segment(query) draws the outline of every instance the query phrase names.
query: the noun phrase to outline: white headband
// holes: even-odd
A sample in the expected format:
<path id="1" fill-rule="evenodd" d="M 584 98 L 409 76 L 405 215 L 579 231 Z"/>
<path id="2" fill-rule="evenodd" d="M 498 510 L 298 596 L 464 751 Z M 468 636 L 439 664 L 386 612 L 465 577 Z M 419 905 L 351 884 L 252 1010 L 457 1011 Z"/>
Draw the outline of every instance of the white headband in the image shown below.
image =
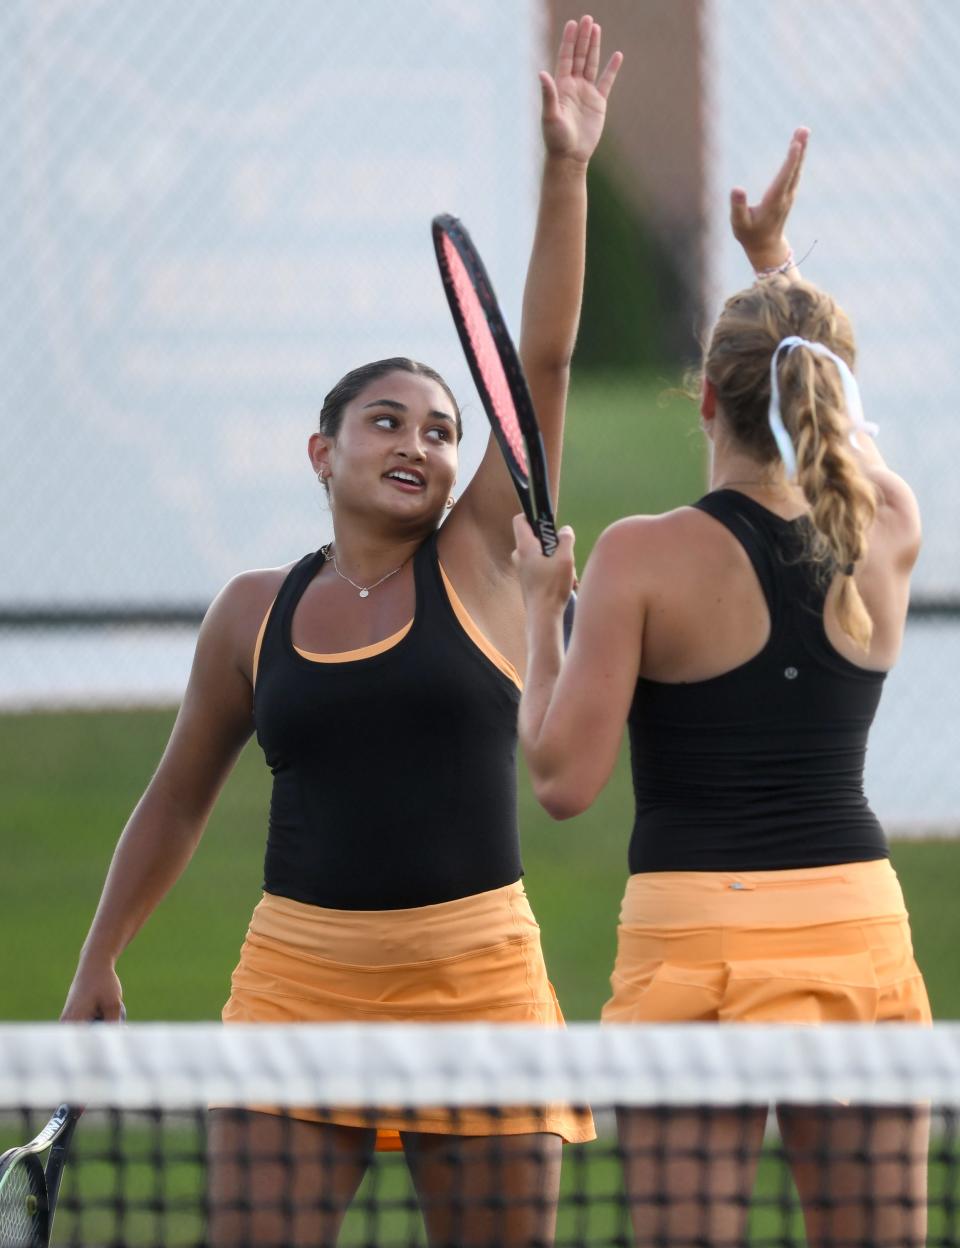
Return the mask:
<path id="1" fill-rule="evenodd" d="M 822 343 L 811 341 L 795 335 L 783 338 L 772 354 L 770 370 L 771 396 L 768 417 L 770 429 L 785 467 L 788 478 L 794 477 L 797 468 L 795 449 L 781 417 L 778 375 L 778 365 L 781 352 L 786 350 L 788 354 L 798 347 L 802 346 L 821 356 L 831 359 L 837 366 L 840 376 L 847 410 L 851 425 L 850 440 L 853 446 L 859 450 L 856 434 L 861 430 L 875 437 L 879 431 L 877 425 L 864 419 L 858 386 L 855 378 L 845 361 Z"/>

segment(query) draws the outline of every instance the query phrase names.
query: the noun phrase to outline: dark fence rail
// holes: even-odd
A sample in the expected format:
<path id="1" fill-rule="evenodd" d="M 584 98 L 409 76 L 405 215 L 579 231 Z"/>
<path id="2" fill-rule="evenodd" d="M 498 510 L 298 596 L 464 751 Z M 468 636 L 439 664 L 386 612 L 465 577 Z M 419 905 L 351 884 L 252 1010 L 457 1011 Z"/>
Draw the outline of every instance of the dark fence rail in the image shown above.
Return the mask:
<path id="1" fill-rule="evenodd" d="M 52 606 L 43 604 L 24 606 L 0 606 L 0 629 L 15 630 L 29 630 L 119 627 L 179 627 L 200 625 L 208 606 L 197 603 L 177 604 L 117 604 Z M 918 597 L 910 603 L 909 618 L 913 620 L 944 619 L 960 619 L 960 597 Z"/>

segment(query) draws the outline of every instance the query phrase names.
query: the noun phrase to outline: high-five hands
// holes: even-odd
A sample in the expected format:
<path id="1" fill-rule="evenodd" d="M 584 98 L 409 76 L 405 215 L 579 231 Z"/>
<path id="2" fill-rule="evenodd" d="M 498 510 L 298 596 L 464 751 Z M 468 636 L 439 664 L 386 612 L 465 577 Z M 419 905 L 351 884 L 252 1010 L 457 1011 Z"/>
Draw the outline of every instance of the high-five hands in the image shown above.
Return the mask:
<path id="1" fill-rule="evenodd" d="M 761 273 L 778 269 L 791 259 L 791 249 L 786 237 L 785 226 L 797 192 L 810 132 L 805 126 L 794 131 L 785 160 L 757 204 L 750 206 L 745 188 L 733 187 L 730 196 L 730 221 L 734 236 L 741 245 L 755 271 Z"/>
<path id="2" fill-rule="evenodd" d="M 623 59 L 621 51 L 614 52 L 603 71 L 599 74 L 601 37 L 601 27 L 589 16 L 583 16 L 579 22 L 570 19 L 565 25 L 560 42 L 554 76 L 543 70 L 539 76 L 542 93 L 542 124 L 545 147 L 550 156 L 565 157 L 584 163 L 592 156 L 603 130 L 607 101 Z"/>

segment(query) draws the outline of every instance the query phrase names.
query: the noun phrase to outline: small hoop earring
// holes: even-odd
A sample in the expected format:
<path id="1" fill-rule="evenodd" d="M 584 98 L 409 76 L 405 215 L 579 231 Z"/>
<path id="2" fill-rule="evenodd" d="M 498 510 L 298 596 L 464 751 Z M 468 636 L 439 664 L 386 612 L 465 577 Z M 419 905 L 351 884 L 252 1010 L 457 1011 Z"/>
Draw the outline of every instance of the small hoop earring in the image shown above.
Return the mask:
<path id="1" fill-rule="evenodd" d="M 326 474 L 322 468 L 316 472 L 316 476 L 318 481 L 321 485 L 324 485 L 326 481 Z"/>
<path id="2" fill-rule="evenodd" d="M 451 508 L 454 504 L 455 500 L 451 495 L 446 501 L 446 507 L 447 509 Z"/>

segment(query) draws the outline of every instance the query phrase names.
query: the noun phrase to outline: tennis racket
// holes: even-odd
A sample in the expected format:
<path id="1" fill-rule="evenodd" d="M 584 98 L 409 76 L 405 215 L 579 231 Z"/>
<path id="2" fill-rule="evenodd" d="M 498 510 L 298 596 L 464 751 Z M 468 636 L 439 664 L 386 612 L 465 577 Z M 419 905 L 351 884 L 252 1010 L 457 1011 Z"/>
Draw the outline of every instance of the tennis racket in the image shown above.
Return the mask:
<path id="1" fill-rule="evenodd" d="M 68 1148 L 75 1128 L 83 1109 L 62 1104 L 39 1134 L 27 1144 L 7 1150 L 0 1158 L 0 1245 L 4 1248 L 46 1248 L 50 1241 L 55 1209 Z M 40 1156 L 46 1149 L 50 1149 L 45 1167 L 41 1162 Z"/>
<path id="2" fill-rule="evenodd" d="M 464 225 L 453 215 L 441 214 L 432 219 L 432 237 L 445 293 L 471 373 L 530 526 L 538 538 L 544 554 L 550 556 L 556 551 L 558 543 L 544 448 L 527 382 L 484 264 Z M 564 614 L 564 634 L 568 641 L 576 596 L 572 593 Z"/>

